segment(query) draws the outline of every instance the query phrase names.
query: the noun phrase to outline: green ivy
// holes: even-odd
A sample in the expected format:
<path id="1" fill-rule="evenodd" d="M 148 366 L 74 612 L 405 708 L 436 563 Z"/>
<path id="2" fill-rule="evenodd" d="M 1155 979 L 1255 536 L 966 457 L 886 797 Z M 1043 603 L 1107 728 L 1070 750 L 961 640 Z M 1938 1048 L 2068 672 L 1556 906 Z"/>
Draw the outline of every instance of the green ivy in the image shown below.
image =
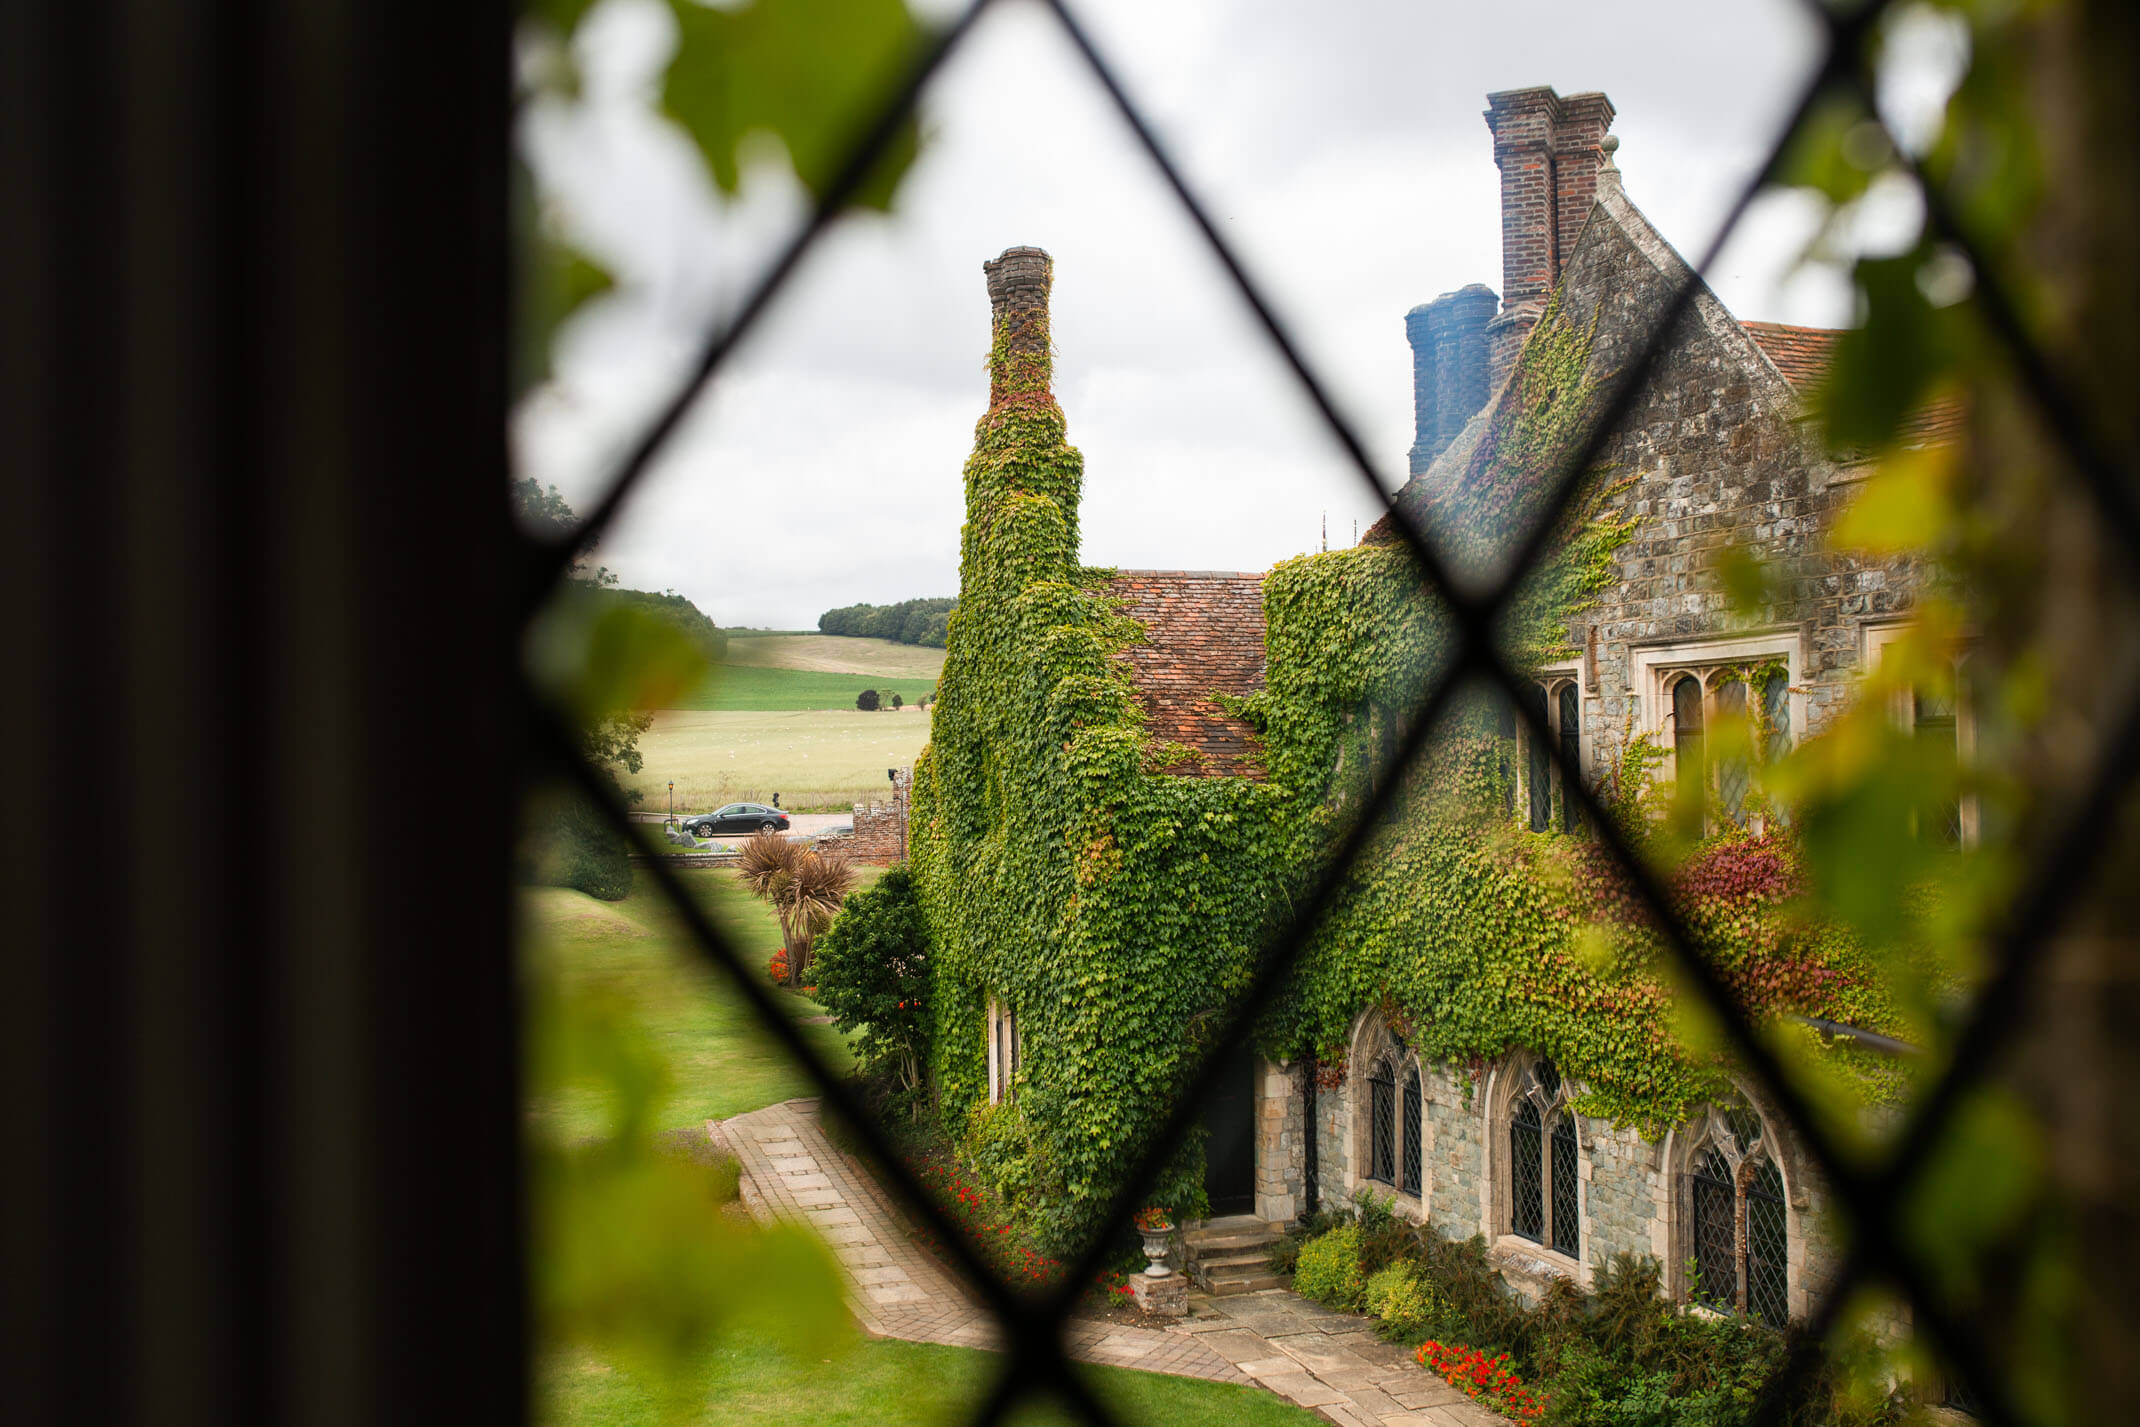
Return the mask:
<path id="1" fill-rule="evenodd" d="M 1262 692 L 1221 702 L 1260 735 L 1266 780 L 1178 776 L 1194 753 L 1147 734 L 1120 650 L 1143 634 L 1104 593 L 1107 574 L 1076 562 L 1081 460 L 1049 389 L 1049 354 L 1042 317 L 999 326 L 990 357 L 996 395 L 966 466 L 961 582 L 929 748 L 916 764 L 911 856 L 936 952 L 931 1064 L 942 1118 L 1002 1185 L 1027 1186 L 1041 1202 L 1017 1206 L 1052 1252 L 1080 1242 L 1219 1017 L 1246 984 L 1255 950 L 1308 886 L 1400 734 L 1399 720 L 1448 657 L 1448 621 L 1403 545 L 1386 541 L 1281 562 L 1264 582 L 1268 667 Z M 1524 831 L 1506 809 L 1513 761 L 1498 741 L 1492 704 L 1462 695 L 1404 782 L 1398 812 L 1349 875 L 1258 1034 L 1266 1053 L 1339 1061 L 1360 1010 L 1385 1005 L 1425 1056 L 1461 1068 L 1521 1045 L 1551 1056 L 1585 1088 L 1584 1109 L 1654 1131 L 1680 1119 L 1722 1087 L 1717 1059 L 1680 1042 L 1656 939 L 1589 841 Z M 1735 835 L 1698 848 L 1678 877 L 1686 911 L 1756 1012 L 1801 1008 L 1877 1027 L 1886 1016 L 1872 977 L 1847 936 L 1796 921 L 1798 858 L 1782 841 Z M 1460 571 L 1487 573 L 1523 528 L 1596 404 L 1585 375 L 1591 336 L 1550 310 L 1538 324 L 1511 379 L 1520 398 L 1492 418 L 1455 479 L 1409 500 Z M 1568 648 L 1568 621 L 1610 581 L 1633 522 L 1610 513 L 1611 472 L 1594 471 L 1502 628 L 1515 660 L 1536 665 Z M 986 1096 L 986 997 L 1015 1009 L 1025 1044 L 1014 1118 L 974 1113 Z M 1155 1199 L 1185 1213 L 1200 1205 L 1201 1146 L 1186 1143 Z M 1646 781 L 1645 752 L 1634 752 L 1629 781 Z"/>

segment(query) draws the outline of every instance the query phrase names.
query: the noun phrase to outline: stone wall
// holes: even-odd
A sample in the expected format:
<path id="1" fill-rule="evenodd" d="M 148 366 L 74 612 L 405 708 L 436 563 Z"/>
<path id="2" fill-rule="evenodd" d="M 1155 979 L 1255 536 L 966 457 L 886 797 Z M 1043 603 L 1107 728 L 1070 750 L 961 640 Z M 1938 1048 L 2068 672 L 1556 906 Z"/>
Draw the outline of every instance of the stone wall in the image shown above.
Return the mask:
<path id="1" fill-rule="evenodd" d="M 1688 1294 L 1684 1264 L 1692 1254 L 1685 1182 L 1690 1165 L 1689 1136 L 1703 1117 L 1657 1142 L 1590 1116 L 1577 1118 L 1581 1256 L 1572 1260 L 1508 1233 L 1506 1114 L 1496 1115 L 1487 1101 L 1495 1075 L 1421 1065 L 1424 1102 L 1422 1196 L 1416 1199 L 1354 1171 L 1368 1159 L 1363 1119 L 1365 1083 L 1348 1074 L 1338 1086 L 1318 1089 L 1315 1109 L 1318 1132 L 1317 1178 L 1321 1209 L 1345 1209 L 1363 1187 L 1394 1203 L 1395 1211 L 1457 1241 L 1483 1234 L 1502 1273 L 1518 1291 L 1535 1298 L 1556 1276 L 1591 1285 L 1600 1267 L 1622 1252 L 1659 1261 L 1667 1295 L 1682 1302 Z M 1273 1220 L 1305 1212 L 1305 1165 L 1298 1133 L 1303 1117 L 1298 1071 L 1268 1066 L 1260 1083 L 1257 1186 L 1260 1215 Z M 1828 1223 L 1829 1193 L 1780 1127 L 1788 1201 L 1789 1307 L 1797 1317 L 1825 1291 L 1840 1266 L 1843 1247 Z M 1501 1063 L 1504 1068 L 1528 1061 L 1518 1054 Z"/>
<path id="2" fill-rule="evenodd" d="M 1305 1114 L 1300 1067 L 1258 1060 L 1256 1086 L 1256 1216 L 1272 1223 L 1290 1222 L 1304 1212 L 1302 1167 L 1303 1163 Z"/>
<path id="3" fill-rule="evenodd" d="M 1827 550 L 1826 535 L 1854 487 L 1850 472 L 1824 457 L 1804 428 L 1802 400 L 1739 323 L 1705 291 L 1682 317 L 1666 351 L 1600 458 L 1627 486 L 1615 499 L 1616 511 L 1637 520 L 1631 541 L 1616 554 L 1617 577 L 1570 626 L 1571 642 L 1587 655 L 1583 704 L 1584 762 L 1594 777 L 1616 759 L 1629 732 L 1651 727 L 1639 657 L 1666 658 L 1675 647 L 1736 638 L 1742 628 L 1783 636 L 1793 652 L 1794 735 L 1819 733 L 1851 699 L 1867 624 L 1894 621 L 1911 609 L 1921 574 L 1912 560 L 1868 560 Z M 1637 345 L 1663 310 L 1684 267 L 1610 183 L 1601 189 L 1591 238 L 1579 249 L 1563 290 L 1563 315 L 1578 331 L 1597 321 L 1589 373 L 1601 383 L 1632 361 Z M 1734 620 L 1715 566 L 1727 547 L 1751 552 L 1779 576 L 1773 603 L 1750 622 Z"/>

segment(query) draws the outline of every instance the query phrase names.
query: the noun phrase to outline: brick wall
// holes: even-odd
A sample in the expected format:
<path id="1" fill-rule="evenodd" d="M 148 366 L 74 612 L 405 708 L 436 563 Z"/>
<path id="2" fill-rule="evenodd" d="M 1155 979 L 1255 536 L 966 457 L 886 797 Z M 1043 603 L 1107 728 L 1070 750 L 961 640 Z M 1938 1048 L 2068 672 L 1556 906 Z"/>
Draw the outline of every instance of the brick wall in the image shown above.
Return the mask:
<path id="1" fill-rule="evenodd" d="M 1493 138 L 1494 159 L 1500 172 L 1503 271 L 1502 310 L 1490 328 L 1491 384 L 1497 388 L 1564 272 L 1596 193 L 1601 143 L 1612 122 L 1614 107 L 1604 94 L 1588 93 L 1561 97 L 1550 86 L 1490 93 L 1485 118 Z"/>
<path id="2" fill-rule="evenodd" d="M 853 860 L 878 865 L 885 865 L 904 860 L 907 855 L 908 805 L 912 772 L 911 768 L 899 770 L 899 778 L 892 783 L 886 801 L 853 804 L 853 836 L 841 842 Z"/>

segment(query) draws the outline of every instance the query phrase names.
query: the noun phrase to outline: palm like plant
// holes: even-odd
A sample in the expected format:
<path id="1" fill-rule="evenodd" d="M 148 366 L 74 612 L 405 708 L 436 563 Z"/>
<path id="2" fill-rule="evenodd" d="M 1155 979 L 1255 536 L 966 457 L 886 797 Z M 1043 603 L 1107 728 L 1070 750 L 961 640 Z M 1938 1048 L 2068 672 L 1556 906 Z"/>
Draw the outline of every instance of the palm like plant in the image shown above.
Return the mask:
<path id="1" fill-rule="evenodd" d="M 782 929 L 787 955 L 787 981 L 792 987 L 804 984 L 804 972 L 812 958 L 814 939 L 828 928 L 839 911 L 856 878 L 853 868 L 843 852 L 818 850 L 763 829 L 743 844 L 738 867 L 747 890 L 773 907 Z"/>

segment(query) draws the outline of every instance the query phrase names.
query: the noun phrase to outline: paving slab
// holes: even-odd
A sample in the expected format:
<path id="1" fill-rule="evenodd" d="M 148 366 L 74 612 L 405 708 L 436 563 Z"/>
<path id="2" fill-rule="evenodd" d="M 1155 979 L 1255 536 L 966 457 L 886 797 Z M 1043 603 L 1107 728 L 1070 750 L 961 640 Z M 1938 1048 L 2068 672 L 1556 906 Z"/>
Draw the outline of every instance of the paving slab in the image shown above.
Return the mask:
<path id="1" fill-rule="evenodd" d="M 1261 1386 L 1320 1414 L 1339 1427 L 1509 1427 L 1504 1421 L 1415 1364 L 1408 1348 L 1376 1339 L 1366 1318 L 1325 1309 L 1279 1288 L 1216 1299 L 1193 1295 L 1191 1318 L 1149 1327 L 1075 1319 L 1065 1331 L 1065 1347 L 1075 1359 L 1201 1379 Z M 743 1206 L 759 1220 L 804 1222 L 831 1246 L 846 1285 L 850 1307 L 867 1331 L 879 1336 L 1000 1351 L 1002 1331 L 942 1264 L 916 1246 L 905 1220 L 871 1178 L 824 1137 L 813 1098 L 776 1105 L 707 1126 L 713 1141 L 739 1157 Z"/>

